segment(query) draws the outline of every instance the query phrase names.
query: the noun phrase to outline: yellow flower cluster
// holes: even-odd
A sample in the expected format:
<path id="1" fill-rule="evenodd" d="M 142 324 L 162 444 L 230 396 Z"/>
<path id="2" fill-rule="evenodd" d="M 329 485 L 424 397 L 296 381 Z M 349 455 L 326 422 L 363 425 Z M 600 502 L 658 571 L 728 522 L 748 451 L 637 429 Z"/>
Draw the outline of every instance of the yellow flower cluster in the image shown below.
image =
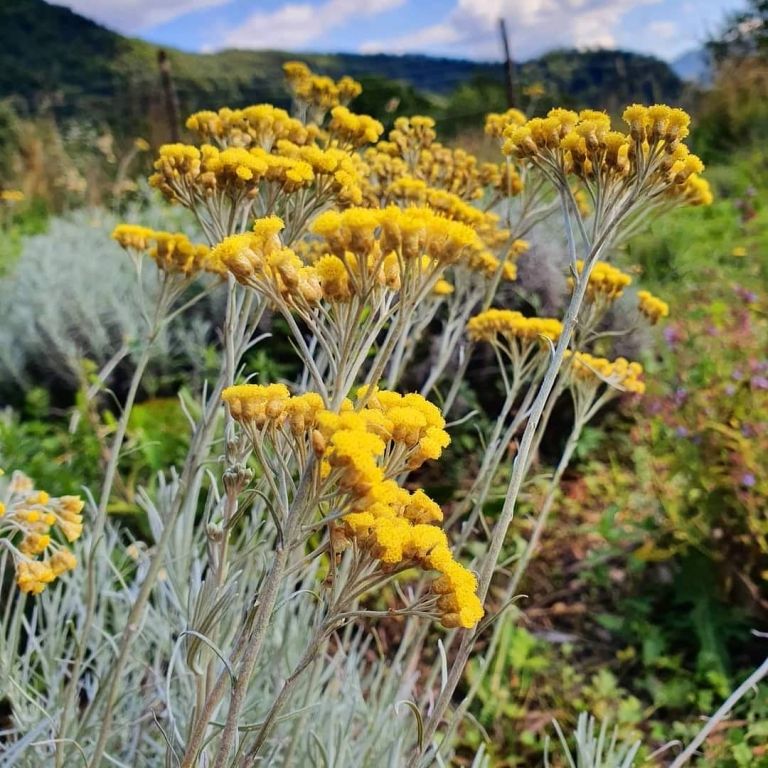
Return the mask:
<path id="1" fill-rule="evenodd" d="M 520 126 L 526 123 L 527 119 L 524 113 L 514 108 L 510 108 L 505 113 L 490 113 L 486 115 L 485 122 L 485 133 L 489 136 L 500 141 L 504 136 L 505 132 L 510 126 Z"/>
<path id="2" fill-rule="evenodd" d="M 643 394 L 645 390 L 645 384 L 642 379 L 643 369 L 639 363 L 627 361 L 624 357 L 620 357 L 613 361 L 584 352 L 567 353 L 567 357 L 572 361 L 571 373 L 576 383 L 580 383 L 592 387 L 598 387 L 602 382 L 625 391 L 636 394 Z"/>
<path id="3" fill-rule="evenodd" d="M 242 147 L 229 147 L 221 149 L 206 143 L 199 150 L 195 145 L 171 144 L 160 147 L 158 159 L 153 163 L 156 171 L 149 179 L 150 185 L 160 189 L 170 201 L 188 202 L 191 195 L 210 196 L 220 190 L 234 198 L 255 195 L 261 182 L 273 182 L 279 185 L 283 192 L 289 193 L 310 185 L 314 180 L 314 174 L 310 164 L 301 159 L 268 152 L 260 147 L 249 149 Z"/>
<path id="4" fill-rule="evenodd" d="M 206 200 L 222 192 L 235 204 L 252 199 L 268 184 L 277 186 L 268 188 L 270 200 L 315 185 L 318 196 L 334 195 L 341 204 L 361 204 L 362 198 L 361 184 L 367 167 L 353 151 L 362 144 L 378 140 L 383 127 L 371 117 L 353 114 L 344 107 L 337 107 L 334 112 L 331 137 L 324 147 L 316 143 L 322 132 L 314 125 L 306 126 L 283 110 L 266 103 L 238 110 L 224 108 L 216 112 L 205 111 L 193 114 L 186 124 L 208 142 L 199 147 L 180 143 L 163 145 L 154 164 L 155 173 L 150 176 L 150 184 L 162 191 L 169 200 L 191 206 L 198 200 Z"/>
<path id="5" fill-rule="evenodd" d="M 315 75 L 304 62 L 290 61 L 283 64 L 283 70 L 290 90 L 294 98 L 299 105 L 314 110 L 316 117 L 320 118 L 329 110 L 339 105 L 346 105 L 362 93 L 362 88 L 358 82 L 346 76 L 335 82 L 331 77 Z"/>
<path id="6" fill-rule="evenodd" d="M 51 497 L 47 492 L 35 489 L 32 480 L 21 472 L 14 472 L 0 503 L 0 541 L 10 549 L 15 565 L 17 585 L 22 592 L 38 594 L 63 573 L 76 567 L 77 562 L 71 551 L 52 538 L 52 531 L 57 530 L 70 544 L 79 538 L 83 528 L 82 510 L 84 505 L 81 499 L 75 496 Z M 42 560 L 37 558 L 41 555 L 46 555 Z"/>
<path id="7" fill-rule="evenodd" d="M 403 458 L 412 469 L 426 460 L 437 458 L 450 439 L 444 431 L 444 421 L 438 409 L 418 395 L 413 394 L 402 396 L 395 392 L 374 390 L 370 396 L 367 407 L 354 414 L 331 415 L 327 420 L 320 419 L 320 429 L 326 429 L 327 461 L 338 476 L 339 487 L 350 496 L 351 511 L 343 519 L 347 534 L 387 568 L 416 565 L 442 574 L 433 582 L 432 589 L 438 596 L 437 605 L 444 626 L 471 628 L 483 617 L 483 608 L 476 594 L 476 577 L 452 557 L 445 534 L 436 524 L 442 521 L 442 513 L 437 504 L 421 491 L 411 493 L 399 487 L 392 477 L 400 468 Z"/>
<path id="8" fill-rule="evenodd" d="M 400 156 L 406 156 L 411 153 L 430 148 L 436 140 L 435 121 L 431 117 L 417 115 L 409 117 L 400 117 L 396 119 L 393 130 L 389 134 L 389 142 L 396 147 Z"/>
<path id="9" fill-rule="evenodd" d="M 712 204 L 714 198 L 709 184 L 707 180 L 693 173 L 684 184 L 681 195 L 685 202 L 692 206 L 706 206 Z"/>
<path id="10" fill-rule="evenodd" d="M 357 148 L 378 141 L 384 129 L 382 123 L 367 115 L 358 115 L 353 113 L 347 108 L 343 106 L 336 106 L 331 111 L 331 119 L 328 126 L 329 134 L 342 145 L 347 145 Z"/>
<path id="11" fill-rule="evenodd" d="M 638 310 L 654 325 L 662 318 L 669 316 L 669 305 L 662 300 L 654 296 L 648 290 L 642 290 L 637 293 L 638 299 Z"/>
<path id="12" fill-rule="evenodd" d="M 343 212 L 330 211 L 322 214 L 313 223 L 312 230 L 325 239 L 332 254 L 342 256 L 349 251 L 357 255 L 368 254 L 376 247 L 381 254 L 395 253 L 404 260 L 420 260 L 423 256 L 445 265 L 455 263 L 471 250 L 480 247 L 481 243 L 475 231 L 467 225 L 440 215 L 430 208 L 417 206 L 402 209 L 396 206 L 389 206 L 383 209 L 351 208 Z"/>
<path id="13" fill-rule="evenodd" d="M 613 302 L 623 294 L 623 289 L 631 284 L 632 280 L 631 276 L 605 262 L 597 262 L 593 267 L 589 277 L 587 289 L 587 299 L 592 302 L 602 300 L 608 302 Z M 579 259 L 576 263 L 577 272 L 581 275 L 584 267 L 584 261 Z M 569 277 L 567 282 L 570 290 L 574 289 L 574 277 Z"/>
<path id="14" fill-rule="evenodd" d="M 630 130 L 628 134 L 612 130 L 610 118 L 603 112 L 584 110 L 578 113 L 561 108 L 550 110 L 546 118 L 534 118 L 521 125 L 512 123 L 504 129 L 503 153 L 517 158 L 556 166 L 585 180 L 603 176 L 621 178 L 637 175 L 651 164 L 653 173 L 648 175 L 655 185 L 668 190 L 691 204 L 700 204 L 707 201 L 708 185 L 698 176 L 703 170 L 703 163 L 681 143 L 688 134 L 689 116 L 682 110 L 660 105 L 650 106 L 632 105 L 624 111 L 623 118 Z"/>
<path id="15" fill-rule="evenodd" d="M 287 387 L 282 384 L 258 385 L 246 384 L 231 386 L 224 390 L 221 398 L 229 407 L 232 417 L 240 423 L 261 430 L 265 428 L 276 429 L 286 425 L 295 437 L 303 436 L 314 428 L 318 414 L 326 409 L 321 395 L 312 392 L 292 397 Z"/>
<path id="16" fill-rule="evenodd" d="M 479 179 L 481 184 L 494 190 L 504 196 L 511 197 L 518 195 L 523 191 L 523 182 L 515 166 L 510 162 L 503 162 L 499 164 L 486 162 L 479 165 Z"/>
<path id="17" fill-rule="evenodd" d="M 469 336 L 473 340 L 493 343 L 500 337 L 508 341 L 533 342 L 548 339 L 552 341 L 557 341 L 562 331 L 562 324 L 559 320 L 552 318 L 525 317 L 518 311 L 502 309 L 491 309 L 481 313 L 470 319 L 467 327 Z"/>
<path id="18" fill-rule="evenodd" d="M 257 289 L 274 303 L 282 300 L 291 303 L 297 300 L 314 303 L 322 298 L 322 290 L 315 268 L 305 266 L 299 257 L 291 249 L 283 247 L 279 234 L 284 227 L 283 221 L 277 217 L 273 216 L 255 220 L 252 232 L 227 237 L 212 250 L 210 257 L 232 273 L 239 282 Z"/>
<path id="19" fill-rule="evenodd" d="M 23 191 L 12 189 L 6 189 L 4 190 L 0 190 L 0 202 L 13 203 L 22 202 L 25 198 Z"/>
<path id="20" fill-rule="evenodd" d="M 386 141 L 382 141 L 366 151 L 364 158 L 369 168 L 370 196 L 377 200 L 386 200 L 393 196 L 389 189 L 392 183 L 404 177 L 410 177 L 423 182 L 429 187 L 452 193 L 464 200 L 476 199 L 482 196 L 487 182 L 491 164 L 481 165 L 473 155 L 460 148 L 456 149 L 448 148 L 435 140 L 434 120 L 428 117 L 414 116 L 409 118 L 398 118 Z M 497 168 L 491 180 L 501 184 L 503 175 Z M 516 189 L 519 185 L 519 178 L 514 181 L 509 181 Z M 412 193 L 417 195 L 417 187 L 413 187 Z M 400 193 L 408 191 L 401 187 Z"/>
<path id="21" fill-rule="evenodd" d="M 306 264 L 294 250 L 283 247 L 279 237 L 284 223 L 275 216 L 256 220 L 253 232 L 227 237 L 212 250 L 211 259 L 230 271 L 239 282 L 253 287 L 275 304 L 282 302 L 289 307 L 305 307 L 321 301 L 348 301 L 353 295 L 364 297 L 376 286 L 397 291 L 401 289 L 403 278 L 417 286 L 434 270 L 465 257 L 469 260 L 479 246 L 476 234 L 467 226 L 441 217 L 430 209 L 412 208 L 404 210 L 391 206 L 385 209 L 349 208 L 344 211 L 329 211 L 316 218 L 312 230 L 326 241 L 323 248 L 302 250 L 312 261 Z"/>
<path id="22" fill-rule="evenodd" d="M 443 625 L 451 627 L 473 627 L 484 613 L 476 594 L 475 576 L 453 559 L 444 532 L 437 526 L 443 519 L 441 508 L 421 490 L 411 493 L 398 485 L 394 478 L 406 469 L 417 468 L 426 461 L 437 459 L 450 440 L 444 428 L 445 422 L 438 408 L 417 394 L 402 395 L 393 391 L 361 388 L 356 395 L 367 400 L 363 408 L 346 399 L 338 413 L 326 409 L 320 396 L 314 392 L 292 397 L 284 385 L 240 385 L 227 388 L 222 395 L 232 415 L 257 441 L 279 430 L 288 430 L 294 438 L 305 437 L 321 461 L 321 476 L 342 494 L 347 512 L 342 518 L 344 533 L 388 569 L 418 565 L 442 574 L 433 584 Z"/>
<path id="23" fill-rule="evenodd" d="M 123 248 L 147 253 L 162 271 L 172 274 L 178 274 L 188 277 L 196 274 L 201 271 L 207 271 L 221 276 L 226 274 L 226 270 L 218 259 L 214 257 L 208 246 L 203 244 L 192 244 L 184 234 L 158 231 L 138 225 L 120 224 L 113 231 L 112 236 Z"/>
<path id="24" fill-rule="evenodd" d="M 186 121 L 187 128 L 196 133 L 206 142 L 214 142 L 224 147 L 259 147 L 269 152 L 279 139 L 285 139 L 297 144 L 305 144 L 313 138 L 316 132 L 304 125 L 285 111 L 270 104 L 259 104 L 240 109 L 221 108 L 216 112 L 206 110 L 192 114 Z"/>
<path id="25" fill-rule="evenodd" d="M 358 156 L 333 146 L 322 148 L 315 144 L 297 145 L 287 140 L 279 140 L 277 144 L 277 151 L 284 157 L 303 161 L 311 167 L 320 190 L 330 190 L 336 197 L 339 202 L 344 204 L 359 205 L 363 198 L 361 188 L 365 167 Z"/>

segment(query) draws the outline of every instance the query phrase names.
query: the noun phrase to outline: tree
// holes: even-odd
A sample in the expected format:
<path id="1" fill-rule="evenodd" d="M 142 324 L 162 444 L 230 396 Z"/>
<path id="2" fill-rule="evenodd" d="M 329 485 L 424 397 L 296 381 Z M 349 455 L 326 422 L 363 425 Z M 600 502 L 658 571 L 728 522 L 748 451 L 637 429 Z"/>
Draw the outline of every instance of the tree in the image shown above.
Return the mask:
<path id="1" fill-rule="evenodd" d="M 716 63 L 721 64 L 727 59 L 741 59 L 751 57 L 756 57 L 768 59 L 768 0 L 748 0 L 748 4 L 745 10 L 731 14 L 727 18 L 719 36 L 712 39 L 706 44 Z"/>

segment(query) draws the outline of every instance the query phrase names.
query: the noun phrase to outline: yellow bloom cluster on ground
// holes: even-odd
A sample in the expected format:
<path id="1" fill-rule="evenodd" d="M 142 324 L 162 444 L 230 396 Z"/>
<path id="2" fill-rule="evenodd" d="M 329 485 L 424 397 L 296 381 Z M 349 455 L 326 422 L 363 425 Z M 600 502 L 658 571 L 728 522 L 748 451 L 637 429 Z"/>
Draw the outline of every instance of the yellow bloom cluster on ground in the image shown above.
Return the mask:
<path id="1" fill-rule="evenodd" d="M 643 394 L 645 390 L 645 384 L 642 379 L 643 368 L 638 362 L 629 362 L 625 358 L 620 357 L 612 361 L 602 357 L 594 356 L 585 352 L 568 353 L 567 357 L 571 362 L 571 372 L 576 383 L 582 383 L 592 387 L 599 387 L 601 383 L 605 383 L 612 387 L 635 394 Z"/>
<path id="2" fill-rule="evenodd" d="M 638 301 L 638 309 L 652 324 L 656 324 L 662 318 L 669 316 L 669 305 L 662 300 L 654 296 L 648 290 L 642 290 L 637 293 Z"/>
<path id="3" fill-rule="evenodd" d="M 593 267 L 589 277 L 586 296 L 588 301 L 595 302 L 601 300 L 608 302 L 612 302 L 622 296 L 624 288 L 630 285 L 632 281 L 631 276 L 605 262 L 596 262 Z M 584 265 L 583 260 L 578 260 L 575 265 L 579 275 L 583 273 Z M 573 277 L 569 277 L 567 282 L 570 290 L 573 290 L 575 282 Z"/>
<path id="4" fill-rule="evenodd" d="M 324 482 L 335 486 L 343 499 L 341 509 L 349 510 L 342 518 L 345 536 L 382 563 L 385 569 L 419 566 L 442 574 L 433 584 L 442 623 L 448 627 L 473 627 L 484 613 L 476 592 L 476 580 L 473 574 L 454 560 L 444 532 L 437 526 L 444 518 L 439 506 L 420 490 L 411 493 L 398 485 L 395 478 L 406 469 L 418 468 L 426 461 L 437 459 L 450 441 L 440 410 L 418 394 L 401 394 L 385 390 L 359 388 L 357 396 L 362 406 L 346 399 L 339 412 L 328 411 L 317 393 L 292 396 L 284 384 L 240 385 L 227 388 L 222 396 L 233 416 L 255 440 L 273 439 L 276 431 L 288 431 L 294 439 L 303 436 L 320 460 Z"/>
<path id="5" fill-rule="evenodd" d="M 122 224 L 113 229 L 112 237 L 124 248 L 148 254 L 162 271 L 172 274 L 178 274 L 188 277 L 204 271 L 224 276 L 226 271 L 220 261 L 213 256 L 209 247 L 204 244 L 193 244 L 183 233 L 173 233 L 153 230 L 139 225 Z"/>
<path id="6" fill-rule="evenodd" d="M 77 562 L 72 552 L 52 537 L 53 531 L 58 531 L 68 543 L 79 539 L 83 529 L 82 500 L 76 496 L 51 497 L 48 493 L 34 488 L 33 481 L 21 472 L 14 472 L 0 499 L 0 545 L 10 551 L 15 566 L 17 585 L 22 592 L 38 594 L 63 573 L 76 567 Z M 40 555 L 45 555 L 44 559 L 38 559 Z"/>
<path id="7" fill-rule="evenodd" d="M 495 343 L 499 336 L 510 342 L 516 341 L 525 343 L 546 340 L 557 341 L 562 331 L 562 324 L 559 320 L 552 318 L 526 317 L 516 310 L 496 309 L 491 309 L 481 313 L 470 319 L 467 327 L 470 338 L 475 341 L 483 341 Z"/>
<path id="8" fill-rule="evenodd" d="M 623 112 L 623 119 L 630 129 L 628 134 L 613 130 L 608 114 L 591 110 L 573 111 L 559 108 L 551 110 L 545 118 L 533 118 L 522 124 L 512 120 L 503 130 L 503 153 L 522 160 L 560 168 L 563 173 L 571 173 L 584 180 L 600 178 L 641 178 L 656 191 L 666 190 L 688 204 L 705 204 L 711 197 L 707 184 L 699 175 L 703 170 L 703 164 L 682 142 L 688 135 L 689 116 L 682 110 L 662 105 L 649 106 L 632 105 Z"/>

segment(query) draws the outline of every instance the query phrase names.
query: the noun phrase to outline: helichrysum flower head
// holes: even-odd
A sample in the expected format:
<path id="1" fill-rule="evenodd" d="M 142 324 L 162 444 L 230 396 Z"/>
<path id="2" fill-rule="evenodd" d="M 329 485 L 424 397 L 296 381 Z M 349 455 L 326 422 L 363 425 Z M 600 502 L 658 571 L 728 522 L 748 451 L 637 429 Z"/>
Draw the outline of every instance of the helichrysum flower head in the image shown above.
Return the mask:
<path id="1" fill-rule="evenodd" d="M 574 385 L 596 389 L 604 384 L 617 390 L 642 395 L 645 391 L 645 384 L 642 379 L 643 369 L 639 363 L 627 361 L 624 357 L 620 357 L 612 361 L 583 352 L 568 353 L 568 358 L 571 362 L 570 370 Z"/>
<path id="2" fill-rule="evenodd" d="M 519 126 L 524 124 L 527 119 L 524 113 L 516 109 L 512 108 L 503 113 L 489 113 L 485 119 L 485 133 L 490 136 L 496 139 L 501 139 L 506 129 L 512 126 Z"/>
<path id="3" fill-rule="evenodd" d="M 365 387 L 357 390 L 358 404 L 346 400 L 339 411 L 330 411 L 316 392 L 293 396 L 283 384 L 237 385 L 224 390 L 222 397 L 234 419 L 243 426 L 253 442 L 277 444 L 284 438 L 292 439 L 296 450 L 304 456 L 314 454 L 320 462 L 318 475 L 323 495 L 336 491 L 335 507 L 342 512 L 341 529 L 335 533 L 335 546 L 344 547 L 344 541 L 355 543 L 386 571 L 416 567 L 437 571 L 441 576 L 434 582 L 435 606 L 444 626 L 471 628 L 484 615 L 476 591 L 476 578 L 452 557 L 445 533 L 437 526 L 444 519 L 440 507 L 421 490 L 411 492 L 401 487 L 396 479 L 405 469 L 418 467 L 426 460 L 438 458 L 449 441 L 441 411 L 421 396 Z"/>
<path id="4" fill-rule="evenodd" d="M 216 143 L 225 146 L 252 148 L 257 147 L 269 152 L 279 140 L 285 139 L 298 144 L 304 144 L 309 138 L 309 133 L 306 127 L 298 120 L 292 117 L 284 110 L 269 104 L 259 104 L 235 110 L 223 108 L 217 112 L 203 111 L 195 113 L 188 118 L 186 124 L 187 128 L 197 133 L 204 141 Z"/>
<path id="5" fill-rule="evenodd" d="M 626 134 L 612 129 L 610 118 L 604 113 L 593 110 L 583 110 L 578 113 L 562 109 L 552 109 L 545 118 L 533 118 L 522 124 L 512 123 L 503 128 L 503 154 L 544 169 L 550 175 L 554 170 L 558 183 L 563 186 L 567 175 L 575 175 L 587 186 L 602 187 L 604 197 L 610 185 L 633 185 L 633 194 L 638 202 L 652 200 L 665 193 L 676 203 L 705 204 L 709 193 L 694 181 L 703 170 L 703 163 L 682 144 L 688 133 L 689 116 L 683 111 L 663 105 L 646 106 L 635 104 L 624 109 L 623 120 L 630 131 Z"/>
<path id="6" fill-rule="evenodd" d="M 329 133 L 341 143 L 355 147 L 359 147 L 376 142 L 383 132 L 384 128 L 380 122 L 367 115 L 356 115 L 344 106 L 336 106 L 331 111 L 331 119 L 328 126 Z"/>
<path id="7" fill-rule="evenodd" d="M 484 341 L 494 343 L 499 336 L 509 342 L 528 343 L 546 340 L 557 341 L 562 331 L 562 322 L 553 318 L 524 317 L 519 311 L 500 309 L 491 309 L 477 315 L 470 320 L 468 326 L 468 333 L 471 339 L 478 341 Z"/>
<path id="8" fill-rule="evenodd" d="M 302 108 L 309 111 L 311 117 L 319 122 L 328 111 L 339 105 L 346 105 L 362 93 L 362 87 L 358 82 L 346 75 L 336 82 L 329 77 L 317 75 L 303 62 L 292 61 L 284 63 L 283 70 L 290 90 L 296 103 Z"/>
<path id="9" fill-rule="evenodd" d="M 15 471 L 6 487 L 0 490 L 0 538 L 11 553 L 16 571 L 17 585 L 22 592 L 38 594 L 63 573 L 76 567 L 76 558 L 65 545 L 79 539 L 83 529 L 83 501 L 77 496 L 51 497 L 47 492 L 35 489 L 32 480 L 22 473 Z"/>
<path id="10" fill-rule="evenodd" d="M 282 302 L 290 306 L 298 302 L 313 304 L 323 296 L 315 269 L 306 266 L 296 253 L 282 245 L 280 234 L 284 226 L 282 220 L 275 215 L 255 220 L 252 232 L 227 237 L 212 250 L 211 258 L 231 272 L 239 282 L 254 288 L 275 304 Z"/>
<path id="11" fill-rule="evenodd" d="M 597 262 L 593 266 L 589 276 L 586 296 L 588 301 L 595 302 L 602 301 L 609 304 L 622 296 L 624 288 L 631 284 L 632 280 L 631 276 L 605 262 Z M 578 274 L 583 273 L 584 263 L 581 259 L 575 263 Z M 573 291 L 574 279 L 569 276 L 568 281 L 569 288 Z"/>
<path id="12" fill-rule="evenodd" d="M 654 296 L 648 290 L 642 290 L 637 293 L 639 311 L 648 319 L 651 324 L 655 324 L 661 319 L 669 316 L 669 305 L 662 300 Z"/>
<path id="13" fill-rule="evenodd" d="M 114 229 L 112 236 L 123 248 L 141 253 L 147 253 L 155 262 L 158 268 L 164 272 L 189 277 L 203 271 L 211 272 L 220 275 L 225 273 L 220 261 L 212 256 L 210 248 L 204 244 L 194 244 L 183 233 L 173 233 L 153 230 L 139 225 L 121 224 Z"/>

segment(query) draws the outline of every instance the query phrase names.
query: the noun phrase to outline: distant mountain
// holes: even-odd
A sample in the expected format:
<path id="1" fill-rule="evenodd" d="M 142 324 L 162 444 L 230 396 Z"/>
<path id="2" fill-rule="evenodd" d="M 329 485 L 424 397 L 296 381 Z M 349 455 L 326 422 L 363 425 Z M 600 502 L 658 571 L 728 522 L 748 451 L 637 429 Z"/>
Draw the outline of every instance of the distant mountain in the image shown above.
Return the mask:
<path id="1" fill-rule="evenodd" d="M 682 80 L 699 84 L 707 84 L 711 82 L 712 74 L 712 69 L 710 56 L 705 48 L 698 48 L 687 52 L 679 56 L 671 62 L 671 68 Z"/>
<path id="2" fill-rule="evenodd" d="M 0 98 L 8 97 L 23 111 L 52 110 L 56 115 L 109 123 L 118 133 L 141 133 L 162 111 L 157 62 L 158 47 L 144 41 L 124 37 L 66 9 L 40 0 L 0 0 Z M 384 116 L 385 104 L 398 104 L 394 109 L 432 112 L 456 127 L 470 118 L 478 122 L 481 112 L 504 107 L 503 71 L 500 64 L 412 55 L 293 54 L 279 51 L 228 50 L 212 54 L 197 54 L 168 50 L 182 116 L 199 108 L 234 107 L 265 101 L 287 105 L 281 66 L 287 60 L 300 58 L 317 70 L 336 77 L 346 73 L 362 80 L 366 89 L 357 107 Z M 537 82 L 545 89 L 536 106 L 540 109 L 556 104 L 575 107 L 590 106 L 616 111 L 622 104 L 634 101 L 679 101 L 684 84 L 666 64 L 652 57 L 617 51 L 557 51 L 519 65 L 516 74 L 519 91 Z"/>

